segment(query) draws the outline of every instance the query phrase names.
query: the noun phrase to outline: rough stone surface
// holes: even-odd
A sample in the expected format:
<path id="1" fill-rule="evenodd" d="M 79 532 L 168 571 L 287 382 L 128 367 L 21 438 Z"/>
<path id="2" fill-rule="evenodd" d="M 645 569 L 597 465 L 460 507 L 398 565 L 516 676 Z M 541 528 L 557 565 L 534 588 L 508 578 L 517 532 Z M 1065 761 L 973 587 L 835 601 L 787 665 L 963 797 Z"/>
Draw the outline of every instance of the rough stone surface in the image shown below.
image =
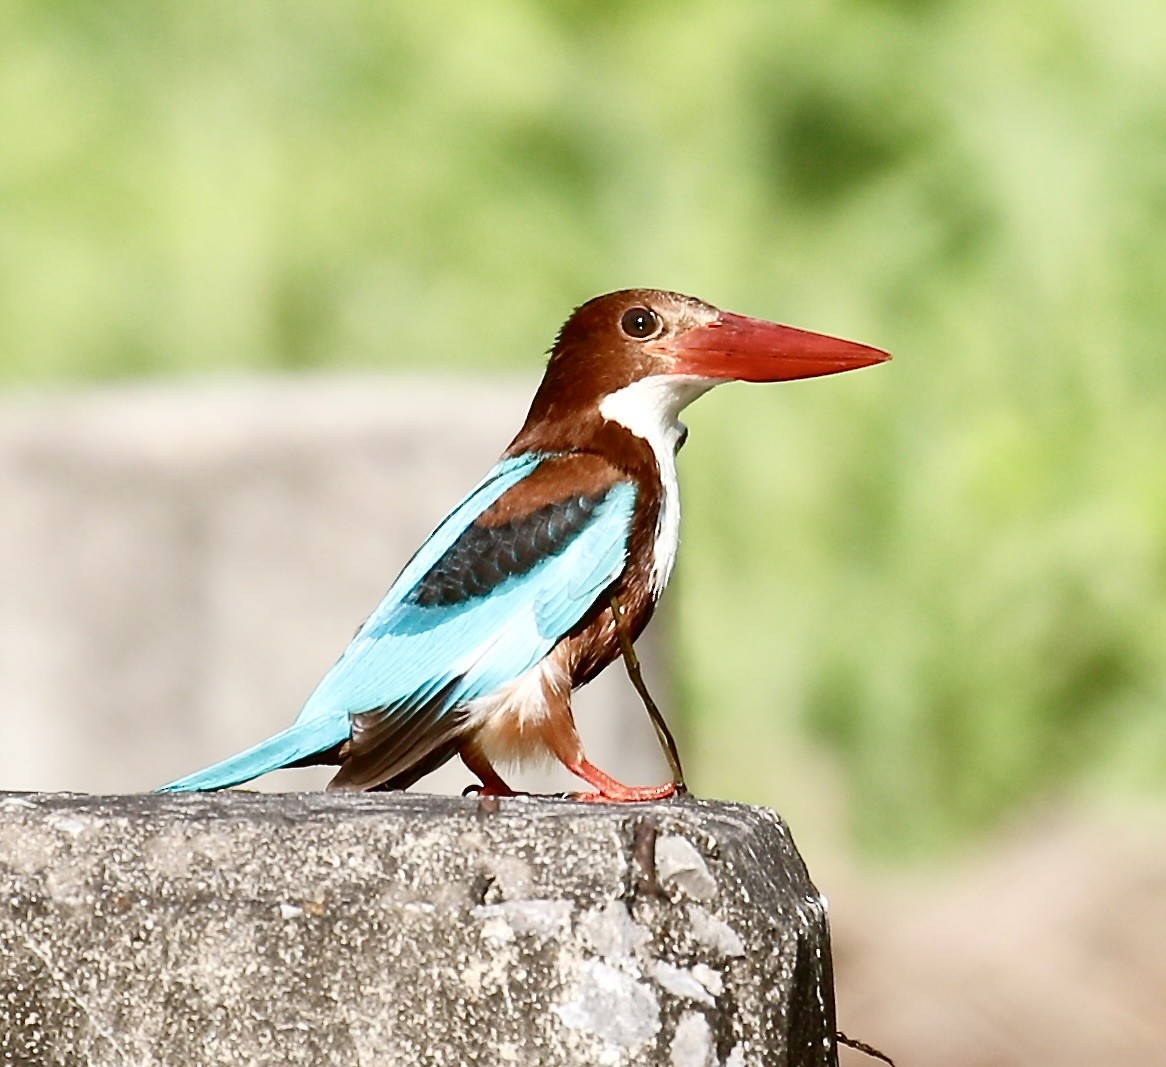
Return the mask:
<path id="1" fill-rule="evenodd" d="M 542 797 L 497 801 L 403 794 L 351 796 L 233 793 L 207 796 L 0 794 L 0 1063 L 43 1065 L 557 1065 L 834 1065 L 833 992 L 826 913 L 784 825 L 767 810 L 690 800 L 631 806 L 595 805 Z"/>

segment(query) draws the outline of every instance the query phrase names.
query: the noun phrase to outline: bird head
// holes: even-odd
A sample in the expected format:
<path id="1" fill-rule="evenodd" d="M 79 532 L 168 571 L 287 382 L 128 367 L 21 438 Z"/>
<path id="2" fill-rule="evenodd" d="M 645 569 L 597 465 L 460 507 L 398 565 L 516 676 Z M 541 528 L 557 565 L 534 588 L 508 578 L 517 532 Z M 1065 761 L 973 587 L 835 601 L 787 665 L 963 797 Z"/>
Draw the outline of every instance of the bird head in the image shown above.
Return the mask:
<path id="1" fill-rule="evenodd" d="M 720 310 L 696 298 L 660 290 L 630 289 L 599 296 L 580 306 L 564 324 L 551 351 L 546 373 L 533 403 L 527 423 L 575 418 L 588 407 L 624 423 L 642 408 L 666 420 L 674 420 L 681 409 L 712 387 L 727 381 L 775 382 L 820 376 L 877 364 L 891 358 L 887 352 L 858 343 Z"/>

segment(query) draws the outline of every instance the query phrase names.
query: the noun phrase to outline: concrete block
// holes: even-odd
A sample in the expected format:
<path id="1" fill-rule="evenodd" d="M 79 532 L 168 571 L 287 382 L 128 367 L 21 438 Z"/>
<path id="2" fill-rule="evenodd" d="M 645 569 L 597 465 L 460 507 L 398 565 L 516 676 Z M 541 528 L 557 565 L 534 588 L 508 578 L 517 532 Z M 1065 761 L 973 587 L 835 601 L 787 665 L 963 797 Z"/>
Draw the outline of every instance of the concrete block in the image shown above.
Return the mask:
<path id="1" fill-rule="evenodd" d="M 364 379 L 326 377 L 121 386 L 63 395 L 5 397 L 0 410 L 0 788 L 121 793 L 149 788 L 227 756 L 286 726 L 416 548 L 451 506 L 484 475 L 521 424 L 535 383 L 371 377 Z M 579 694 L 577 719 L 592 762 L 633 785 L 667 780 L 652 729 L 622 671 L 616 667 Z M 665 619 L 659 617 L 638 644 L 656 699 L 668 710 L 668 676 L 662 656 Z M 320 789 L 333 772 L 318 768 L 269 776 L 257 789 Z M 539 791 L 579 788 L 572 775 L 533 771 L 514 784 Z M 473 779 L 456 761 L 422 787 L 458 791 Z"/>
<path id="2" fill-rule="evenodd" d="M 588 804 L 545 798 L 467 799 L 414 795 L 266 795 L 238 792 L 205 796 L 4 795 L 0 800 L 0 1060 L 37 1065 L 457 1065 L 475 1064 L 819 1067 L 835 1063 L 833 990 L 826 911 L 782 822 L 769 810 L 689 800 L 630 806 Z"/>

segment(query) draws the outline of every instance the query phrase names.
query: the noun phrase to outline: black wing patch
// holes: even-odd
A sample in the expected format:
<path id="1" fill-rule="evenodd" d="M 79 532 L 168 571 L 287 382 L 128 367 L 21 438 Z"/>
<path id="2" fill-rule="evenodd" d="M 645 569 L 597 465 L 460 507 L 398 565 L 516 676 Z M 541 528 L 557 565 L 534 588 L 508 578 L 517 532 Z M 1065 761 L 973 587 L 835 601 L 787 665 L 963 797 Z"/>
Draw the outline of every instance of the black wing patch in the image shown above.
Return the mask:
<path id="1" fill-rule="evenodd" d="M 509 579 L 526 574 L 544 560 L 557 554 L 587 525 L 607 495 L 606 491 L 590 495 L 577 495 L 547 505 L 498 525 L 471 524 L 424 576 L 411 594 L 410 600 L 422 607 L 447 607 L 485 596 Z"/>

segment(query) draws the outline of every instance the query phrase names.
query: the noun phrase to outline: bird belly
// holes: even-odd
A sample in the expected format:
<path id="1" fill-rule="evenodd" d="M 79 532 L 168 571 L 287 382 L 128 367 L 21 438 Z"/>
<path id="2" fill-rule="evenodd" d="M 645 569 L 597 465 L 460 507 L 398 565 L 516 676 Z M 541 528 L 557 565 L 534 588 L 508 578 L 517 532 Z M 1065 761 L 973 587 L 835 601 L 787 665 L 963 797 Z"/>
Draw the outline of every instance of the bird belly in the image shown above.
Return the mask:
<path id="1" fill-rule="evenodd" d="M 464 706 L 468 715 L 464 730 L 491 763 L 511 765 L 542 761 L 579 745 L 570 711 L 570 677 L 559 655 L 553 651 L 537 665 L 494 693 L 477 699 Z"/>

